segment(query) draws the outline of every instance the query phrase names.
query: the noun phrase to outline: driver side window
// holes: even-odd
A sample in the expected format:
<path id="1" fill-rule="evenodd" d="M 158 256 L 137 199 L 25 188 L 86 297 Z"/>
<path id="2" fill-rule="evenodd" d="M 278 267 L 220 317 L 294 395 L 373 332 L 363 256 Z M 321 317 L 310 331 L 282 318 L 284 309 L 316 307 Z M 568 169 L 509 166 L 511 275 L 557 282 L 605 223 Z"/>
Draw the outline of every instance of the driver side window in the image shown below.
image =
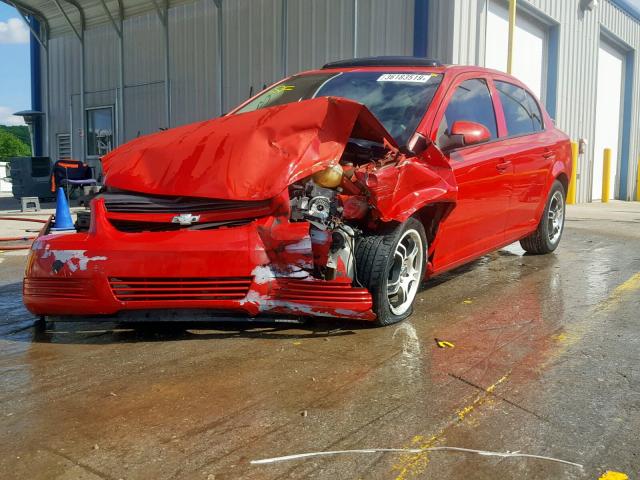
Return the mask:
<path id="1" fill-rule="evenodd" d="M 452 97 L 443 117 L 438 129 L 436 143 L 441 148 L 446 148 L 449 142 L 451 126 L 457 121 L 466 121 L 478 123 L 483 125 L 487 128 L 491 135 L 490 141 L 497 138 L 497 125 L 495 112 L 492 100 L 488 86 L 485 80 L 479 79 L 472 79 L 464 82 L 458 86 Z"/>

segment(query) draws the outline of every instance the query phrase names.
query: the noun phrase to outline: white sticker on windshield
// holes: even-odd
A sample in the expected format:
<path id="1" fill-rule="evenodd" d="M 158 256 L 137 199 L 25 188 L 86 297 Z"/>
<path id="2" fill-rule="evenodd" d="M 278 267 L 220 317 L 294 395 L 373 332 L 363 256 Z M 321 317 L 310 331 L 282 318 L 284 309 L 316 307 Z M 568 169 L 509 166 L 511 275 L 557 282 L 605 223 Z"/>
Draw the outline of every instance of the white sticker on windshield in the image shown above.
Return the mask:
<path id="1" fill-rule="evenodd" d="M 396 82 L 419 83 L 427 83 L 432 76 L 431 74 L 422 74 L 400 73 L 386 73 L 388 74 L 383 74 L 378 78 L 377 82 Z"/>

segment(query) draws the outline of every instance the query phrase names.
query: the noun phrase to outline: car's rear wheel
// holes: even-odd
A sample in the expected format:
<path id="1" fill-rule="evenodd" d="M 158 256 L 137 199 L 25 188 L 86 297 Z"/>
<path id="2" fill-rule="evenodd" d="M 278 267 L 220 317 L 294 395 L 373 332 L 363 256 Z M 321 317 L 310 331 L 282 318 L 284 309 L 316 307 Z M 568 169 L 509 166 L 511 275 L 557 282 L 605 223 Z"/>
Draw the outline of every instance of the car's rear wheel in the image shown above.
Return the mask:
<path id="1" fill-rule="evenodd" d="M 34 322 L 34 329 L 36 333 L 41 333 L 45 331 L 46 331 L 47 325 L 47 317 L 43 315 L 40 315 Z"/>
<path id="2" fill-rule="evenodd" d="M 389 325 L 400 321 L 411 315 L 414 301 L 424 275 L 427 244 L 423 225 L 417 219 L 411 218 L 405 222 L 387 232 L 363 235 L 359 240 L 356 247 L 356 268 L 358 281 L 371 292 L 373 300 L 373 309 L 377 317 L 376 324 L 381 325 Z"/>
<path id="3" fill-rule="evenodd" d="M 565 203 L 566 193 L 563 185 L 560 181 L 556 180 L 552 186 L 542 217 L 536 231 L 532 234 L 520 241 L 522 248 L 527 252 L 533 254 L 545 254 L 553 252 L 556 249 L 560 242 L 564 228 L 565 212 Z"/>

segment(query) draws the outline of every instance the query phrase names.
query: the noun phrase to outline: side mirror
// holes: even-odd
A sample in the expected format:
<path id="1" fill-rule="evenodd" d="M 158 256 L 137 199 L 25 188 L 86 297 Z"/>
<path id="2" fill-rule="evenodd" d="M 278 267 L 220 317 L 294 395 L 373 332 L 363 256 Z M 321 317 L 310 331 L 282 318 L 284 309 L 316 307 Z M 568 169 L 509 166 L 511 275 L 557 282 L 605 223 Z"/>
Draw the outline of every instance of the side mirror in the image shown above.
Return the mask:
<path id="1" fill-rule="evenodd" d="M 426 150 L 429 144 L 429 142 L 426 137 L 421 134 L 416 132 L 409 141 L 407 145 L 407 149 L 409 153 L 413 155 L 418 156 Z"/>
<path id="2" fill-rule="evenodd" d="M 491 139 L 491 134 L 487 128 L 483 125 L 475 122 L 465 121 L 457 121 L 452 125 L 448 141 L 445 149 L 450 150 L 467 146 L 474 145 L 486 142 Z"/>

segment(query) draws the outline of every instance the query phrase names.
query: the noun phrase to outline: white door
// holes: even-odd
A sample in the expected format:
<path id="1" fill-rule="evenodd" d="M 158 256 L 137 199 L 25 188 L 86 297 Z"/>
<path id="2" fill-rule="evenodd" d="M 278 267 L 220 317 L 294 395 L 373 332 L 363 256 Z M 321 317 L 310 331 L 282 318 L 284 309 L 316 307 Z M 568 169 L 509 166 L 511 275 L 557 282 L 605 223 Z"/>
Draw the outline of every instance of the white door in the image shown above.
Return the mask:
<path id="1" fill-rule="evenodd" d="M 529 19 L 519 12 L 516 21 L 516 27 L 514 37 L 513 75 L 524 83 L 540 98 L 544 97 L 544 91 L 546 74 L 547 42 L 547 29 L 542 25 Z M 506 72 L 508 57 L 508 32 L 509 28 L 508 9 L 504 2 L 490 1 L 488 9 L 486 35 L 485 64 L 486 67 Z"/>
<path id="2" fill-rule="evenodd" d="M 602 196 L 603 168 L 603 153 L 605 148 L 612 149 L 610 183 L 610 198 L 614 198 L 619 152 L 620 139 L 624 69 L 624 55 L 609 45 L 601 43 L 598 59 L 598 70 L 596 108 L 596 132 L 594 140 L 594 150 L 592 200 L 601 200 Z"/>

